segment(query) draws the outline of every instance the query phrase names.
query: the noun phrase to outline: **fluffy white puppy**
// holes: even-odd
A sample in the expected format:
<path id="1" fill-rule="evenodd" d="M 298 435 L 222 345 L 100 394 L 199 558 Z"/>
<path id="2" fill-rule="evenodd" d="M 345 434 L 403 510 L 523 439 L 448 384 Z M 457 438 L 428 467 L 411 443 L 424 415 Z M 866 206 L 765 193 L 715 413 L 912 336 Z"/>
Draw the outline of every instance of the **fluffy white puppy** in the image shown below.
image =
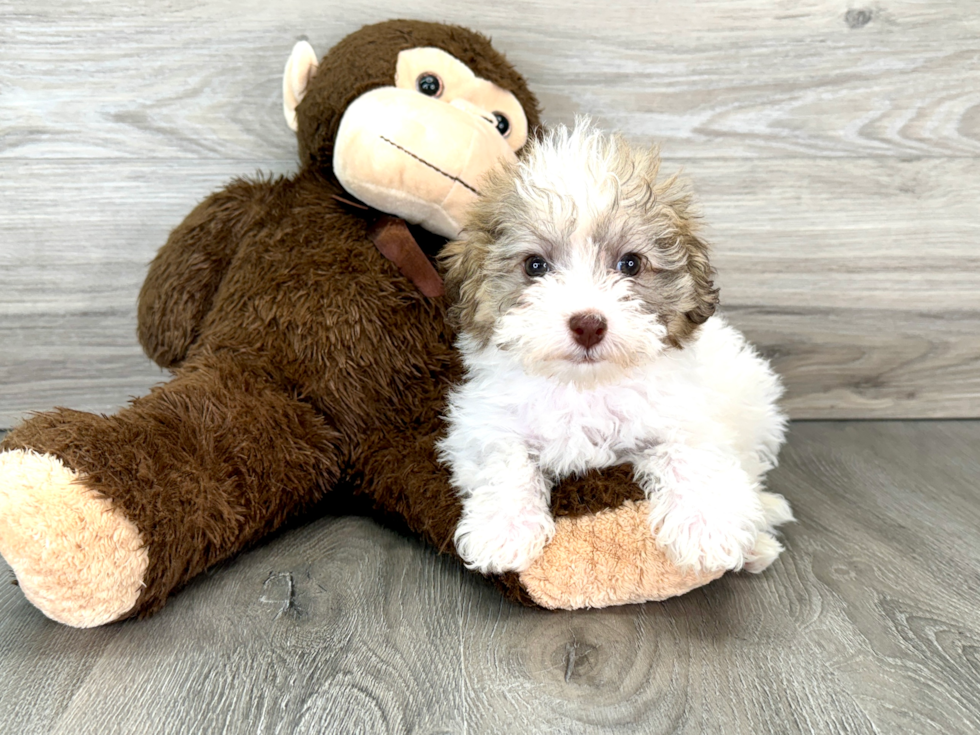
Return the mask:
<path id="1" fill-rule="evenodd" d="M 651 531 L 675 563 L 701 571 L 766 568 L 783 549 L 771 534 L 775 526 L 793 518 L 783 497 L 761 491 L 761 478 L 774 465 L 786 422 L 776 405 L 782 387 L 766 362 L 714 312 L 717 301 L 706 244 L 697 237 L 687 194 L 674 178 L 659 180 L 657 150 L 636 150 L 621 138 L 602 134 L 585 121 L 571 130 L 559 128 L 534 144 L 524 158 L 482 184 L 482 195 L 460 240 L 447 246 L 442 257 L 467 378 L 450 395 L 447 432 L 439 448 L 462 500 L 463 512 L 454 537 L 457 551 L 469 567 L 485 572 L 523 571 L 555 534 L 549 495 L 554 482 L 571 474 L 628 462 L 651 504 Z"/>

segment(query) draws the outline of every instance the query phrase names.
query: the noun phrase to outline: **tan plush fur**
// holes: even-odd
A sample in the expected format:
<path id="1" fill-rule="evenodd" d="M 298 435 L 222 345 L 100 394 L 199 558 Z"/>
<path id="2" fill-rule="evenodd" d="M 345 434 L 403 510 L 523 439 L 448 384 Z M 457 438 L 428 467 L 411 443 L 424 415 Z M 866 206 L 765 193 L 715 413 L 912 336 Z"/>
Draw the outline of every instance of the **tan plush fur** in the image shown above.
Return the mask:
<path id="1" fill-rule="evenodd" d="M 530 568 L 520 574 L 520 580 L 533 600 L 542 607 L 553 609 L 574 609 L 617 605 L 664 599 L 685 593 L 721 576 L 721 572 L 702 576 L 692 573 L 679 573 L 652 536 L 649 523 L 649 501 L 628 501 L 616 509 L 607 509 L 593 515 L 559 518 L 554 539 Z"/>
<path id="2" fill-rule="evenodd" d="M 142 580 L 148 564 L 148 556 L 137 529 L 122 513 L 114 510 L 108 499 L 87 488 L 78 475 L 52 456 L 21 450 L 0 453 L 0 473 L 8 480 L 0 488 L 0 552 L 16 571 L 19 584 L 26 597 L 50 618 L 75 627 L 94 627 L 116 619 L 133 607 L 140 593 Z M 56 582 L 69 578 L 72 584 L 63 586 Z"/>

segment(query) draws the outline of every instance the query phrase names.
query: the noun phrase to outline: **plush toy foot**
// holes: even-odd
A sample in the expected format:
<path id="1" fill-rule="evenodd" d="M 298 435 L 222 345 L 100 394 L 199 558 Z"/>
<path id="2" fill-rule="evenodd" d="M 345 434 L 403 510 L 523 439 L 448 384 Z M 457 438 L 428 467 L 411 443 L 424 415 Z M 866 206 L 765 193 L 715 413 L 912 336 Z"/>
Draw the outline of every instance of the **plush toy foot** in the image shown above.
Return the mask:
<path id="1" fill-rule="evenodd" d="M 722 571 L 699 574 L 675 566 L 650 532 L 650 501 L 627 502 L 620 507 L 582 516 L 557 518 L 554 538 L 535 561 L 520 576 L 520 581 L 536 603 L 548 609 L 573 609 L 608 606 L 665 599 L 685 593 L 721 576 Z"/>
<path id="2" fill-rule="evenodd" d="M 0 553 L 13 570 L 27 599 L 49 618 L 73 627 L 93 627 L 117 620 L 132 609 L 138 598 L 148 563 L 148 555 L 135 526 L 113 507 L 110 500 L 85 487 L 78 475 L 53 456 L 22 450 L 0 452 Z"/>

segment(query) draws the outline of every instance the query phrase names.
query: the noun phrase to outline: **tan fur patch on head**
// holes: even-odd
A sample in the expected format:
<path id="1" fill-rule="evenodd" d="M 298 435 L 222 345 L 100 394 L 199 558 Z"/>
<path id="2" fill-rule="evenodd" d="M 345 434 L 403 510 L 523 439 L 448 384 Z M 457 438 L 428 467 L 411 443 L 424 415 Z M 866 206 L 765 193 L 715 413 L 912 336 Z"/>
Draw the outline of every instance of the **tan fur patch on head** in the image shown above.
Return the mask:
<path id="1" fill-rule="evenodd" d="M 601 134 L 586 122 L 569 131 L 562 127 L 531 143 L 523 159 L 489 175 L 480 185 L 482 197 L 472 209 L 461 239 L 446 246 L 441 255 L 447 291 L 454 304 L 450 313 L 458 328 L 485 344 L 490 340 L 496 319 L 519 301 L 532 282 L 522 268 L 528 256 L 540 255 L 560 270 L 575 260 L 592 260 L 599 271 L 614 272 L 618 259 L 627 254 L 638 253 L 646 265 L 630 284 L 637 301 L 667 329 L 667 343 L 681 347 L 714 312 L 719 299 L 705 242 L 699 237 L 690 194 L 675 176 L 659 179 L 660 158 L 657 150 L 636 148 L 619 136 Z"/>
<path id="2" fill-rule="evenodd" d="M 486 312 L 491 304 L 490 294 L 494 286 L 492 275 L 484 271 L 493 242 L 493 230 L 479 225 L 474 212 L 462 239 L 448 243 L 439 254 L 438 261 L 444 272 L 443 279 L 446 292 L 450 302 L 449 318 L 458 329 L 474 334 L 484 342 L 488 340 L 492 331 L 492 319 L 487 319 L 487 314 L 480 315 L 481 311 Z M 495 176 L 481 188 L 483 195 L 480 204 L 488 201 L 488 189 L 496 189 L 504 179 Z M 498 274 L 500 278 L 507 279 L 508 269 Z"/>
<path id="3" fill-rule="evenodd" d="M 685 593 L 721 576 L 722 572 L 703 576 L 680 570 L 669 560 L 650 532 L 649 501 L 627 501 L 622 506 L 590 515 L 557 518 L 555 537 L 527 570 L 520 575 L 520 580 L 533 600 L 543 607 L 551 609 L 575 609 L 626 604 L 665 599 Z"/>
<path id="4" fill-rule="evenodd" d="M 113 507 L 110 500 L 88 489 L 75 473 L 54 457 L 23 450 L 0 452 L 0 553 L 16 574 L 20 587 L 27 599 L 49 618 L 74 627 L 93 627 L 119 619 L 136 604 L 148 563 L 148 555 L 135 526 Z"/>

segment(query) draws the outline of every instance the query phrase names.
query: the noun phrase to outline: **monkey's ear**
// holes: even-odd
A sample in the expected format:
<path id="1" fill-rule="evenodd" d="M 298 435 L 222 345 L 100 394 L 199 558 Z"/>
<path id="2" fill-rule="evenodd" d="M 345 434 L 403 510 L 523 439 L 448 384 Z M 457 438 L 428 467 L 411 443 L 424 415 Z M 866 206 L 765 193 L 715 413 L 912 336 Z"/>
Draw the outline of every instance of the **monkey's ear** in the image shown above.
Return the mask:
<path id="1" fill-rule="evenodd" d="M 318 69 L 318 63 L 315 51 L 307 41 L 303 40 L 296 43 L 285 66 L 283 81 L 283 110 L 288 125 L 295 133 L 298 128 L 296 109 L 306 93 L 310 81 Z"/>

